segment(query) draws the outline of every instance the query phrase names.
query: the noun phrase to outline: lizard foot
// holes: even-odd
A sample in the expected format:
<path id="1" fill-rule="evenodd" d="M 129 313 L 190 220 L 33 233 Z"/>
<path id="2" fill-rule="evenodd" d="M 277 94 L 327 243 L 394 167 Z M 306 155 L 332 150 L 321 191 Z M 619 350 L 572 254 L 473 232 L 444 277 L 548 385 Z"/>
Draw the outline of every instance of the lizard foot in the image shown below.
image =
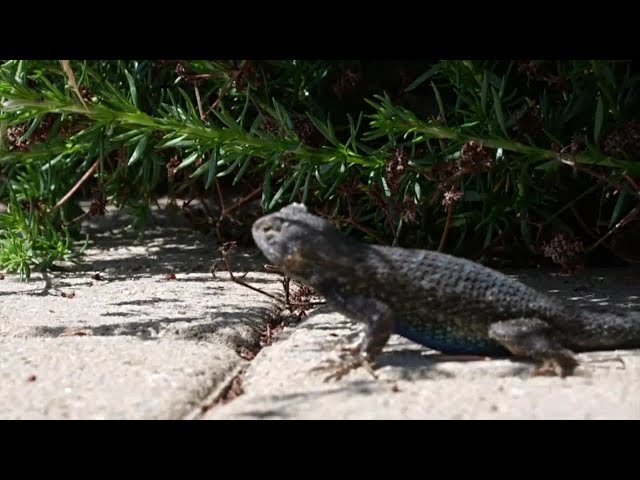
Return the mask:
<path id="1" fill-rule="evenodd" d="M 362 342 L 360 341 L 355 343 L 341 346 L 338 349 L 339 352 L 349 354 L 355 356 L 361 351 L 362 347 Z"/>
<path id="2" fill-rule="evenodd" d="M 333 360 L 329 360 L 326 364 L 315 367 L 310 370 L 312 372 L 327 372 L 330 374 L 324 378 L 325 383 L 331 380 L 337 381 L 353 370 L 362 367 L 370 373 L 374 379 L 378 378 L 373 369 L 373 364 L 368 360 L 357 357 L 354 357 L 337 361 Z"/>
<path id="3" fill-rule="evenodd" d="M 572 375 L 578 363 L 572 351 L 568 350 L 557 340 L 553 327 L 545 321 L 535 318 L 522 318 L 496 322 L 489 327 L 489 336 L 499 342 L 517 357 L 527 357 L 538 362 L 538 367 L 533 371 L 533 376 L 550 375 L 556 375 L 562 377 Z"/>
<path id="4" fill-rule="evenodd" d="M 573 374 L 574 370 L 578 366 L 578 362 L 571 356 L 558 356 L 556 357 L 543 359 L 541 363 L 533 372 L 533 376 L 554 376 L 565 377 Z"/>

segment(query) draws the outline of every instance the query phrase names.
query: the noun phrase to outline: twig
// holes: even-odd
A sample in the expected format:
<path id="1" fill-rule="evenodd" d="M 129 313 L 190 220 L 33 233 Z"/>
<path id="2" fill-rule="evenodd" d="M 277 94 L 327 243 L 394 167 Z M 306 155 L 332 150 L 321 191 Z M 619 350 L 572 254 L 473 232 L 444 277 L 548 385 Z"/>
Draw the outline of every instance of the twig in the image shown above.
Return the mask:
<path id="1" fill-rule="evenodd" d="M 347 224 L 348 224 L 368 235 L 375 239 L 378 243 L 383 243 L 383 241 L 376 233 L 376 232 L 366 227 L 361 225 L 351 218 L 349 218 L 345 220 Z"/>
<path id="2" fill-rule="evenodd" d="M 624 177 L 627 181 L 634 189 L 637 193 L 640 189 L 640 188 L 635 182 L 632 178 L 625 174 Z"/>
<path id="3" fill-rule="evenodd" d="M 215 177 L 216 192 L 217 192 L 221 210 L 224 211 L 225 207 L 224 206 L 224 201 L 219 183 L 218 179 L 216 178 Z"/>
<path id="4" fill-rule="evenodd" d="M 571 209 L 575 216 L 578 223 L 589 236 L 590 236 L 597 241 L 598 237 L 595 233 L 590 230 L 574 206 L 572 206 Z M 611 254 L 623 261 L 631 263 L 637 263 L 637 260 L 634 260 L 622 255 L 618 252 L 610 245 L 603 241 L 602 244 L 605 248 L 611 252 Z"/>
<path id="5" fill-rule="evenodd" d="M 90 211 L 88 211 L 81 214 L 80 214 L 68 222 L 62 224 L 65 226 L 65 227 L 73 224 L 77 222 L 90 214 Z"/>
<path id="6" fill-rule="evenodd" d="M 197 81 L 211 79 L 221 75 L 219 74 L 192 74 L 194 75 L 187 74 L 183 74 L 182 77 L 186 80 L 193 81 Z"/>
<path id="7" fill-rule="evenodd" d="M 207 204 L 206 200 L 202 194 L 199 194 L 198 197 L 200 203 L 208 216 L 209 216 L 212 220 L 214 216 L 213 213 Z"/>
<path id="8" fill-rule="evenodd" d="M 447 238 L 450 227 L 451 220 L 453 211 L 453 204 L 449 204 L 447 208 L 447 216 L 445 225 L 444 229 L 438 249 L 438 252 L 442 252 L 443 249 Z"/>
<path id="9" fill-rule="evenodd" d="M 346 199 L 349 216 L 346 220 L 346 223 L 365 233 L 375 239 L 378 243 L 382 243 L 382 241 L 373 230 L 367 228 L 361 225 L 354 220 L 352 210 L 351 203 L 348 197 Z"/>
<path id="10" fill-rule="evenodd" d="M 237 201 L 235 204 L 227 209 L 224 205 L 223 198 L 217 180 L 216 181 L 216 188 L 219 197 L 220 207 L 221 212 L 215 226 L 216 230 L 216 234 L 219 241 L 223 241 L 222 236 L 220 230 L 220 226 L 223 220 L 230 215 L 230 213 L 239 208 L 259 194 L 262 190 L 262 185 L 255 190 L 246 196 Z"/>
<path id="11" fill-rule="evenodd" d="M 557 217 L 566 210 L 573 207 L 576 203 L 578 201 L 587 195 L 591 193 L 601 186 L 599 183 L 592 186 L 576 197 L 570 201 L 556 212 L 546 219 L 540 226 L 541 229 L 543 227 Z"/>
<path id="12" fill-rule="evenodd" d="M 597 234 L 590 229 L 586 224 L 582 217 L 577 210 L 574 205 L 571 205 L 570 208 L 571 211 L 574 215 L 576 220 L 583 230 L 591 237 L 595 240 L 599 238 Z"/>
<path id="13" fill-rule="evenodd" d="M 619 183 L 612 180 L 605 175 L 599 172 L 595 171 L 590 168 L 580 164 L 573 160 L 569 160 L 564 158 L 560 158 L 561 163 L 563 163 L 572 167 L 579 171 L 586 173 L 604 182 L 617 189 L 621 189 L 622 185 Z M 630 181 L 629 177 L 625 174 L 625 178 L 629 183 L 636 193 L 638 193 L 638 188 L 634 181 Z"/>
<path id="14" fill-rule="evenodd" d="M 83 106 L 87 109 L 87 106 L 79 90 L 75 76 L 75 75 L 70 65 L 70 60 L 59 60 L 64 72 L 67 76 L 67 82 L 68 84 L 79 99 Z"/>
<path id="15" fill-rule="evenodd" d="M 221 250 L 226 267 L 232 281 L 238 284 L 276 300 L 278 303 L 282 303 L 282 298 L 276 296 L 256 287 L 254 287 L 234 276 L 229 256 L 233 249 L 234 248 L 227 249 L 221 248 Z M 290 302 L 288 296 L 288 289 L 285 289 L 286 295 L 285 305 L 289 307 L 294 306 L 302 306 L 300 307 L 318 305 L 324 304 L 324 302 L 308 302 L 306 303 Z"/>
<path id="16" fill-rule="evenodd" d="M 252 192 L 238 200 L 235 204 L 227 209 L 223 209 L 222 215 L 226 216 L 246 203 L 251 200 L 260 193 L 262 192 L 262 185 Z"/>
<path id="17" fill-rule="evenodd" d="M 619 222 L 597 241 L 586 250 L 585 253 L 588 254 L 596 248 L 617 230 L 631 222 L 640 212 L 640 206 L 636 207 L 630 212 Z"/>
<path id="18" fill-rule="evenodd" d="M 389 206 L 387 202 L 385 202 L 383 210 L 391 231 L 394 232 L 394 238 L 393 243 L 395 246 L 396 240 L 395 234 L 396 230 L 396 228 L 395 227 L 389 211 Z"/>
<path id="19" fill-rule="evenodd" d="M 226 85 L 220 90 L 218 97 L 208 110 L 210 111 L 215 110 L 220 104 L 222 100 L 231 86 L 237 79 L 242 72 L 245 64 L 246 60 L 243 60 L 236 71 L 232 74 Z"/>
<path id="20" fill-rule="evenodd" d="M 79 188 L 95 171 L 98 167 L 100 162 L 100 158 L 99 157 L 81 178 L 53 208 L 53 210 L 57 209 L 65 203 Z"/>
<path id="21" fill-rule="evenodd" d="M 194 84 L 194 90 L 197 104 L 200 117 L 201 120 L 204 121 L 206 120 L 206 115 L 203 109 L 199 89 L 197 84 Z"/>
<path id="22" fill-rule="evenodd" d="M 255 291 L 259 293 L 263 294 L 277 301 L 278 302 L 282 302 L 282 298 L 276 296 L 258 288 L 254 287 L 243 281 L 235 277 L 232 271 L 230 263 L 226 255 L 223 256 L 229 274 L 232 281 L 238 284 Z"/>

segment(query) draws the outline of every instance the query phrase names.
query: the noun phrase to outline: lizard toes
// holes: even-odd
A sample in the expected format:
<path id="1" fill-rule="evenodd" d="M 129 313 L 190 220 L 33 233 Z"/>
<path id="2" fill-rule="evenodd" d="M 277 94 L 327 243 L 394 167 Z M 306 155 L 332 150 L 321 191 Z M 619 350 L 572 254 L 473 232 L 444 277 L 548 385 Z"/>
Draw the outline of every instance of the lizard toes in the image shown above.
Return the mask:
<path id="1" fill-rule="evenodd" d="M 547 358 L 543 359 L 541 364 L 534 370 L 533 375 L 536 376 L 554 376 L 565 377 L 573 374 L 574 370 L 578 366 L 578 362 L 571 356 L 560 356 L 562 357 Z"/>
<path id="2" fill-rule="evenodd" d="M 346 360 L 338 361 L 332 360 L 328 360 L 324 365 L 320 365 L 311 369 L 310 372 L 330 372 L 324 379 L 324 382 L 328 382 L 332 380 L 338 381 L 350 372 L 360 367 L 362 367 L 376 379 L 378 378 L 374 371 L 371 362 L 358 358 L 354 358 Z"/>

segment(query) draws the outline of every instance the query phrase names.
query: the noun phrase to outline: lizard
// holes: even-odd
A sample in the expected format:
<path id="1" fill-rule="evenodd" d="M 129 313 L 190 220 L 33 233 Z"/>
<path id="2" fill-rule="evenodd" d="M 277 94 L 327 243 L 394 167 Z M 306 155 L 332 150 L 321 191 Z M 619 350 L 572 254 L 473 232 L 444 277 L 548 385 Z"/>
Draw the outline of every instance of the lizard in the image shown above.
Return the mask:
<path id="1" fill-rule="evenodd" d="M 254 221 L 251 229 L 254 242 L 267 259 L 282 272 L 297 282 L 310 286 L 338 311 L 351 320 L 364 324 L 361 339 L 343 350 L 351 353 L 346 358 L 320 368 L 333 372 L 324 380 L 340 378 L 350 371 L 362 366 L 374 374 L 375 362 L 393 333 L 447 355 L 481 355 L 487 357 L 514 357 L 535 362 L 535 375 L 556 375 L 562 377 L 573 375 L 579 363 L 575 354 L 579 352 L 640 347 L 640 318 L 626 313 L 592 311 L 542 293 L 503 273 L 465 258 L 431 250 L 413 249 L 360 242 L 349 237 L 327 219 L 311 213 L 304 204 L 294 202 L 272 213 L 266 214 Z"/>

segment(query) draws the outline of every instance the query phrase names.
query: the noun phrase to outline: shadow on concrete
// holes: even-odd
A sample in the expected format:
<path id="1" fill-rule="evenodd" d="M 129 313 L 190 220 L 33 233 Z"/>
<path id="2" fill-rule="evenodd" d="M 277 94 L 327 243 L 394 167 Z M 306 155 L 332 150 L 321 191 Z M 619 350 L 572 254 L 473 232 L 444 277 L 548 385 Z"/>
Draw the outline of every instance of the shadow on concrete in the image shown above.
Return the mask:
<path id="1" fill-rule="evenodd" d="M 378 358 L 377 369 L 380 380 L 338 381 L 336 386 L 328 389 L 305 389 L 294 392 L 275 395 L 260 395 L 252 396 L 251 404 L 265 404 L 265 409 L 248 406 L 246 410 L 233 413 L 241 417 L 265 419 L 272 418 L 299 418 L 301 410 L 312 408 L 313 402 L 324 398 L 347 393 L 352 395 L 367 396 L 379 395 L 384 392 L 394 392 L 397 387 L 396 381 L 407 381 L 453 379 L 458 376 L 455 372 L 446 370 L 438 367 L 439 363 L 455 361 L 450 358 L 439 359 L 439 355 L 425 355 L 417 351 L 384 353 Z M 531 375 L 532 365 L 525 361 L 515 360 L 501 371 L 498 377 L 511 376 L 526 378 Z M 393 371 L 380 372 L 385 367 L 391 367 Z M 309 372 L 309 375 L 324 375 L 318 372 Z M 462 359 L 461 362 L 470 361 Z M 491 369 L 490 365 L 486 366 Z"/>
<path id="2" fill-rule="evenodd" d="M 99 258 L 84 258 L 82 262 L 73 268 L 73 271 L 103 271 L 112 269 L 121 275 L 125 272 L 138 272 L 142 270 L 149 274 L 208 272 L 214 263 L 221 258 L 220 243 L 214 233 L 206 234 L 193 229 L 191 222 L 184 217 L 184 213 L 179 209 L 165 205 L 161 208 L 153 207 L 147 218 L 147 226 L 145 232 L 138 232 L 129 227 L 134 217 L 128 213 L 116 211 L 110 208 L 105 217 L 89 217 L 83 222 L 82 231 L 90 236 L 92 253 Z M 266 260 L 251 241 L 248 245 L 239 245 L 232 257 L 234 271 L 239 273 L 245 271 L 263 271 Z M 118 249 L 113 258 L 105 258 L 113 249 Z M 224 265 L 220 263 L 220 273 L 227 273 Z M 127 252 L 127 248 L 136 248 L 136 252 Z M 116 279 L 130 278 L 125 275 Z M 139 252 L 142 246 L 146 252 Z"/>
<path id="3" fill-rule="evenodd" d="M 135 336 L 147 340 L 154 340 L 158 338 L 157 333 L 161 326 L 168 324 L 180 322 L 192 322 L 200 319 L 194 317 L 184 317 L 179 319 L 173 318 L 163 318 L 142 322 L 131 322 L 107 324 L 94 326 L 80 325 L 73 325 L 64 327 L 60 326 L 37 326 L 33 327 L 31 334 L 35 336 L 52 337 L 69 336 L 69 332 L 78 331 L 87 332 L 85 336 Z"/>
<path id="4" fill-rule="evenodd" d="M 272 406 L 266 409 L 252 409 L 237 413 L 242 417 L 246 417 L 263 419 L 276 417 L 284 419 L 297 416 L 295 408 L 296 406 L 304 408 L 308 403 L 318 399 L 344 393 L 346 391 L 358 395 L 373 395 L 380 392 L 380 386 L 373 381 L 354 381 L 328 389 L 322 389 L 312 390 L 308 389 L 279 395 L 261 395 L 254 397 L 254 401 L 277 406 Z"/>
<path id="5" fill-rule="evenodd" d="M 167 299 L 158 297 L 154 297 L 154 298 L 135 300 L 115 302 L 110 305 L 117 306 L 138 306 L 153 305 L 164 302 L 169 303 L 186 303 L 179 300 L 171 299 Z"/>
<path id="6" fill-rule="evenodd" d="M 81 336 L 134 336 L 144 340 L 157 340 L 164 337 L 168 334 L 173 338 L 188 340 L 206 341 L 222 330 L 227 330 L 226 334 L 240 340 L 242 335 L 235 336 L 228 332 L 246 326 L 258 336 L 265 330 L 267 310 L 264 306 L 241 311 L 233 310 L 216 310 L 215 317 L 204 321 L 202 317 L 163 317 L 141 322 L 124 322 L 93 325 L 80 324 L 65 326 L 52 326 L 42 325 L 33 327 L 30 331 L 31 336 L 51 337 L 72 336 L 74 331 L 84 332 Z M 171 325 L 179 323 L 184 324 L 194 323 L 199 322 L 172 330 Z M 123 316 L 123 312 L 112 314 Z M 126 316 L 135 314 L 127 312 Z M 141 312 L 137 312 L 138 317 Z"/>

